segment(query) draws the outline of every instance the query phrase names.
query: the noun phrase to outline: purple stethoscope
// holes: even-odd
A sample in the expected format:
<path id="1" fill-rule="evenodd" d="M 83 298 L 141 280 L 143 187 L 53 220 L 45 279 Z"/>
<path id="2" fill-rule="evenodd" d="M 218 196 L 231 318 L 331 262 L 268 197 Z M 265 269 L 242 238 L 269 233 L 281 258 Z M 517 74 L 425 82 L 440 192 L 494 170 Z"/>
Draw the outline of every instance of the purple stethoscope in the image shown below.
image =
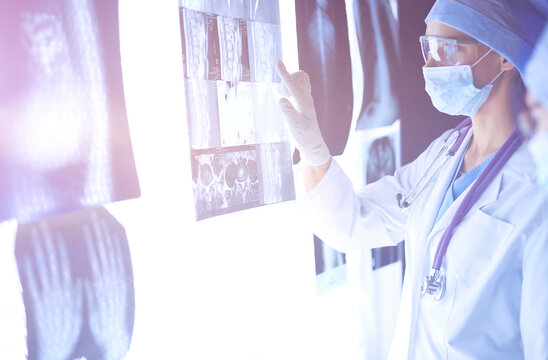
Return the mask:
<path id="1" fill-rule="evenodd" d="M 446 280 L 445 276 L 441 274 L 441 266 L 447 250 L 448 245 L 455 230 L 466 214 L 510 158 L 523 142 L 523 136 L 517 128 L 506 141 L 473 184 L 470 190 L 459 207 L 449 226 L 445 231 L 438 245 L 432 267 L 428 276 L 425 276 L 421 287 L 421 293 L 433 295 L 435 299 L 439 301 L 444 294 Z M 445 140 L 444 144 L 441 149 L 406 197 L 399 193 L 396 196 L 399 207 L 403 209 L 408 208 L 412 202 L 416 199 L 449 158 L 455 155 L 471 128 L 471 119 L 469 117 L 452 130 Z M 441 162 L 433 172 L 431 170 L 445 152 L 446 153 Z M 456 139 L 450 147 L 449 141 L 456 134 Z"/>

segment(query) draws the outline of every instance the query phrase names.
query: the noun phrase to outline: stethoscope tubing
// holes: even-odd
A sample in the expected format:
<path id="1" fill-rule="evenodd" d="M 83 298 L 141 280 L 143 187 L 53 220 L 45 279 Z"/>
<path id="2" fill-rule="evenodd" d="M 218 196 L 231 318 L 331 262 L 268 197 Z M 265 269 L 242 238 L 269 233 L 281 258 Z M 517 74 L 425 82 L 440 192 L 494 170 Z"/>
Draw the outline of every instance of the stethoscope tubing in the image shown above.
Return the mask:
<path id="1" fill-rule="evenodd" d="M 520 131 L 517 128 L 506 141 L 499 152 L 496 153 L 494 157 L 477 179 L 461 204 L 458 209 L 450 224 L 444 233 L 437 248 L 432 268 L 434 270 L 440 270 L 444 258 L 451 238 L 456 228 L 468 212 L 473 205 L 501 170 L 506 163 L 522 143 L 524 139 Z"/>
<path id="2" fill-rule="evenodd" d="M 405 197 L 400 193 L 396 195 L 400 208 L 406 208 L 410 206 L 429 184 L 431 180 L 440 170 L 450 157 L 454 156 L 463 142 L 471 127 L 471 118 L 467 118 L 456 126 L 449 134 L 446 138 L 443 145 L 438 153 L 430 163 L 426 170 L 422 174 L 416 183 Z M 451 147 L 447 152 L 448 147 L 447 143 L 456 131 L 458 133 L 457 138 Z M 432 173 L 433 166 L 434 166 L 446 150 L 447 154 L 443 160 Z M 466 131 L 460 131 L 467 127 Z M 423 180 L 427 178 L 424 184 L 423 185 Z M 419 187 L 420 185 L 420 190 L 416 191 Z"/>

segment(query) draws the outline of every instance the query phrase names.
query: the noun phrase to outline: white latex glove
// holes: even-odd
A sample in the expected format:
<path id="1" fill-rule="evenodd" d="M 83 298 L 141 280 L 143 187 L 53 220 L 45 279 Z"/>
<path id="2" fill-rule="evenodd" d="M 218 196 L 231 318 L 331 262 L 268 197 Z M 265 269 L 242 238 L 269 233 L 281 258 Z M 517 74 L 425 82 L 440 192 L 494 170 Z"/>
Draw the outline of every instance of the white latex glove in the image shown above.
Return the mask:
<path id="1" fill-rule="evenodd" d="M 311 91 L 310 79 L 307 73 L 300 71 L 292 74 L 288 73 L 283 63 L 279 60 L 277 63 L 277 70 L 282 81 L 282 93 L 283 97 L 279 100 L 279 105 L 288 123 L 290 130 L 300 152 L 302 160 L 309 165 L 317 166 L 325 164 L 331 157 L 329 150 L 322 136 L 318 123 Z M 291 97 L 291 102 L 287 97 Z"/>

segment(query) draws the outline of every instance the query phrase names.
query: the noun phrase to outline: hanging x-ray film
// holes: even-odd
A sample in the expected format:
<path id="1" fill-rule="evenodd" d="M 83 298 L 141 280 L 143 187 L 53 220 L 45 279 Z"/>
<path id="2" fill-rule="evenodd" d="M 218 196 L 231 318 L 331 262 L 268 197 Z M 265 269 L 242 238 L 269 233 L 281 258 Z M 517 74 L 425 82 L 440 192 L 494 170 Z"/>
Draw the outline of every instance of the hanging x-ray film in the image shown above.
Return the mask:
<path id="1" fill-rule="evenodd" d="M 110 0 L 23 0 L 19 1 L 4 1 L 0 6 L 0 118 L 0 220 L 15 219 L 20 223 L 32 221 L 44 216 L 98 205 L 139 196 L 139 188 L 130 139 L 123 89 L 120 54 L 118 16 L 118 2 Z"/>
<path id="2" fill-rule="evenodd" d="M 331 154 L 335 156 L 343 153 L 347 142 L 352 119 L 353 97 L 351 62 L 347 21 L 346 6 L 344 1 L 332 0 L 299 0 L 295 2 L 297 23 L 297 33 L 299 60 L 299 67 L 310 76 L 313 97 L 320 129 Z"/>
<path id="3" fill-rule="evenodd" d="M 49 217 L 22 225 L 17 230 L 15 253 L 21 284 L 26 320 L 27 359 L 123 359 L 129 349 L 133 333 L 135 313 L 135 295 L 132 263 L 125 228 L 105 208 L 90 208 L 85 210 Z"/>
<path id="4" fill-rule="evenodd" d="M 245 209 L 295 199 L 292 166 L 292 157 L 289 137 L 275 96 L 280 80 L 275 69 L 275 61 L 282 58 L 281 45 L 281 33 L 278 1 L 241 0 L 237 1 L 217 0 L 203 1 L 179 0 L 179 8 L 188 124 L 196 216 L 198 220 Z"/>
<path id="5" fill-rule="evenodd" d="M 393 0 L 365 0 L 354 2 L 353 9 L 363 72 L 363 95 L 362 104 L 355 130 L 362 130 L 392 125 L 399 118 L 401 97 L 397 87 L 401 77 L 400 57 L 398 51 L 398 24 Z"/>

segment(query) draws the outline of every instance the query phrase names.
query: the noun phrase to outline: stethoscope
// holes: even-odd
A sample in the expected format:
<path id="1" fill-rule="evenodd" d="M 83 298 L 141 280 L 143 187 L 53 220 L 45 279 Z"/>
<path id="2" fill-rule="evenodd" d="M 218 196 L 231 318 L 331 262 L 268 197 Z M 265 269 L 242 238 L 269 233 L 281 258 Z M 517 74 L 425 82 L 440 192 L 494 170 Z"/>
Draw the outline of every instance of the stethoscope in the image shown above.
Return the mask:
<path id="1" fill-rule="evenodd" d="M 517 128 L 497 152 L 472 186 L 459 207 L 449 226 L 445 231 L 438 245 L 429 275 L 424 277 L 420 293 L 433 295 L 435 299 L 439 301 L 445 292 L 446 277 L 441 274 L 441 266 L 452 236 L 456 228 L 473 205 L 523 142 L 523 136 Z M 469 118 L 462 122 L 447 136 L 441 149 L 406 197 L 399 193 L 395 196 L 401 209 L 408 208 L 423 191 L 445 163 L 450 158 L 456 154 L 471 128 L 471 119 Z M 450 147 L 449 141 L 457 132 L 457 137 Z M 434 165 L 441 158 L 441 163 L 432 171 Z"/>

